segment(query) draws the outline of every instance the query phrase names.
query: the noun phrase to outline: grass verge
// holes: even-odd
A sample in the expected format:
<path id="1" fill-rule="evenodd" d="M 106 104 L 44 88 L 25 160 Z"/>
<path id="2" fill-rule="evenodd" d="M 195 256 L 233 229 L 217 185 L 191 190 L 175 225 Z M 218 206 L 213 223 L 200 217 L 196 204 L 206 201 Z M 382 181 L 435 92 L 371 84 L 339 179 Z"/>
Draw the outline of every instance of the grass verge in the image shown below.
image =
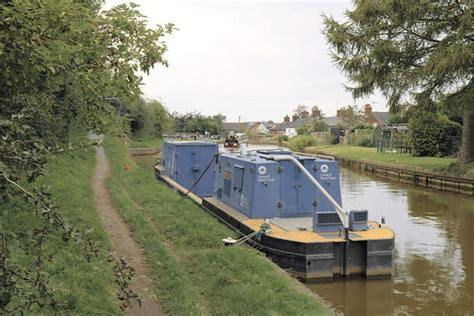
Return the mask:
<path id="1" fill-rule="evenodd" d="M 319 153 L 349 158 L 350 159 L 367 161 L 377 163 L 386 164 L 392 166 L 398 166 L 423 169 L 429 171 L 439 171 L 444 169 L 455 162 L 455 159 L 451 158 L 425 157 L 415 157 L 411 155 L 394 154 L 386 153 L 377 153 L 376 148 L 345 145 L 329 145 L 325 146 L 306 147 L 305 151 L 309 153 Z"/>
<path id="2" fill-rule="evenodd" d="M 144 170 L 136 166 L 128 156 L 126 150 L 118 138 L 108 136 L 105 141 L 105 148 L 111 168 L 111 174 L 107 182 L 113 200 L 117 208 L 130 227 L 134 237 L 144 249 L 156 286 L 156 293 L 164 307 L 172 314 L 212 314 L 315 315 L 332 313 L 316 297 L 298 288 L 288 276 L 282 273 L 258 251 L 244 247 L 223 247 L 221 240 L 225 236 L 234 236 L 233 232 L 210 215 L 187 199 L 178 205 L 179 195 L 155 179 L 151 170 Z M 123 164 L 132 165 L 132 170 L 123 171 Z"/>
<path id="3" fill-rule="evenodd" d="M 147 138 L 131 137 L 129 142 L 128 145 L 129 148 L 154 148 L 162 146 L 163 141 L 162 138 Z"/>
<path id="4" fill-rule="evenodd" d="M 65 243 L 62 239 L 61 233 L 53 232 L 51 237 L 44 247 L 44 257 L 51 259 L 42 272 L 50 277 L 50 286 L 55 289 L 56 297 L 68 306 L 68 314 L 87 315 L 114 315 L 121 314 L 115 291 L 115 279 L 112 265 L 107 260 L 105 253 L 101 252 L 89 262 L 85 259 L 81 246 L 73 242 Z M 74 152 L 74 156 L 67 154 L 55 157 L 51 161 L 48 166 L 48 174 L 37 180 L 38 184 L 45 184 L 51 187 L 52 200 L 62 211 L 63 218 L 76 227 L 87 231 L 88 237 L 98 243 L 98 249 L 109 249 L 109 240 L 102 226 L 101 221 L 95 209 L 94 196 L 91 186 L 91 179 L 95 163 L 95 151 L 93 147 L 86 150 Z M 31 239 L 28 235 L 42 224 L 40 218 L 32 214 L 33 210 L 25 208 L 20 202 L 14 204 L 2 205 L 4 225 L 17 234 L 15 240 L 10 240 L 11 259 L 27 269 L 32 265 L 35 259 L 34 255 L 28 250 L 31 244 Z M 40 314 L 51 315 L 55 313 L 46 306 L 40 309 L 36 306 L 26 314 Z M 24 289 L 28 291 L 27 286 L 23 285 Z"/>

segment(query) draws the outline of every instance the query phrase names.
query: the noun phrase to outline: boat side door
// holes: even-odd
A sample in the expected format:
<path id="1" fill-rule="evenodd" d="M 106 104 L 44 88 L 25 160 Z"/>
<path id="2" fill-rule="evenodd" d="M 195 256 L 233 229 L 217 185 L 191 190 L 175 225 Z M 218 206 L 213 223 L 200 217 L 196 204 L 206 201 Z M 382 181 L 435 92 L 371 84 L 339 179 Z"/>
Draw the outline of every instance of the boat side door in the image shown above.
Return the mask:
<path id="1" fill-rule="evenodd" d="M 298 206 L 298 178 L 297 167 L 290 161 L 279 161 L 278 171 L 280 175 L 280 201 L 276 202 L 280 210 L 281 217 L 286 217 L 293 216 L 297 214 Z"/>
<path id="2" fill-rule="evenodd" d="M 314 185 L 301 170 L 298 169 L 298 205 L 297 214 L 302 215 L 306 214 L 309 215 L 315 212 L 315 187 Z M 301 159 L 300 162 L 310 174 L 314 176 L 314 159 Z"/>

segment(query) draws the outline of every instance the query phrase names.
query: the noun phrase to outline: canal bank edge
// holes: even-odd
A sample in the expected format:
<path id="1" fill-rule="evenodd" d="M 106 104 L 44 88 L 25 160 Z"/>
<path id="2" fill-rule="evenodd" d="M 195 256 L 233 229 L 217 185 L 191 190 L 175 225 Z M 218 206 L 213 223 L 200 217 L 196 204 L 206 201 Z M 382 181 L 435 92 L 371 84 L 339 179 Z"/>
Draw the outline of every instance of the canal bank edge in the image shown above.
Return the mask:
<path id="1" fill-rule="evenodd" d="M 343 156 L 331 154 L 340 164 L 354 170 L 371 173 L 377 176 L 393 180 L 397 180 L 401 183 L 408 184 L 420 187 L 429 188 L 435 190 L 461 194 L 465 195 L 474 196 L 474 179 L 462 178 L 463 177 L 448 176 L 432 172 L 425 171 L 421 171 L 408 167 L 404 167 L 398 166 L 396 167 L 381 163 L 374 163 L 374 162 L 348 158 Z M 304 152 L 298 154 L 313 156 L 322 155 L 329 155 L 323 151 L 313 149 L 310 153 L 305 148 Z"/>

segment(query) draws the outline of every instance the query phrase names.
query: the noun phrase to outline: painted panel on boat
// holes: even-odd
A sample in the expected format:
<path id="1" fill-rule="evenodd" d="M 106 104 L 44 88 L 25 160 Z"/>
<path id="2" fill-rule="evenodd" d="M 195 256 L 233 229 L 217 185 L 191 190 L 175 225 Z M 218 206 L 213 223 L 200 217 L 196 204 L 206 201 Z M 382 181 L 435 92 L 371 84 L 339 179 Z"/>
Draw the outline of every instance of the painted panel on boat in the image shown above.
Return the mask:
<path id="1" fill-rule="evenodd" d="M 201 177 L 199 181 L 191 191 L 199 196 L 212 196 L 214 192 L 213 188 L 215 168 L 215 164 L 211 162 L 218 151 L 218 145 L 214 143 L 202 142 L 177 142 L 165 141 L 163 148 L 163 165 L 165 170 L 165 174 L 185 188 L 190 189 L 195 183 Z M 210 163 L 210 167 L 201 178 L 202 174 Z"/>

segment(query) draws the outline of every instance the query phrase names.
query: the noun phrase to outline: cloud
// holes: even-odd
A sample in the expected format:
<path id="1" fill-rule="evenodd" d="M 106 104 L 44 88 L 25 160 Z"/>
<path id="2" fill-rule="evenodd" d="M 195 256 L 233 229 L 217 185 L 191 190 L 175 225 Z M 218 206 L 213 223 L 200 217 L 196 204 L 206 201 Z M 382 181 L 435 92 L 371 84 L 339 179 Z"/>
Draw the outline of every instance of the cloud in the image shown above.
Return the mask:
<path id="1" fill-rule="evenodd" d="M 160 98 L 170 110 L 179 112 L 196 111 L 206 114 L 222 113 L 231 121 L 236 121 L 239 115 L 245 120 L 268 120 L 281 121 L 284 115 L 291 112 L 298 104 L 319 105 L 326 115 L 334 115 L 338 107 L 354 103 L 351 96 L 342 86 L 347 80 L 331 62 L 322 29 L 322 12 L 342 19 L 344 10 L 351 6 L 349 1 L 332 2 L 314 1 L 293 2 L 271 1 L 221 1 L 217 2 L 161 1 L 136 1 L 152 24 L 172 22 L 180 29 L 167 39 L 169 50 L 166 55 L 170 64 L 169 68 L 157 67 L 145 78 L 143 90 L 146 98 Z M 385 110 L 385 99 L 377 94 L 365 100 L 358 100 L 357 104 L 374 102 L 374 110 Z M 122 1 L 106 1 L 107 8 Z"/>

